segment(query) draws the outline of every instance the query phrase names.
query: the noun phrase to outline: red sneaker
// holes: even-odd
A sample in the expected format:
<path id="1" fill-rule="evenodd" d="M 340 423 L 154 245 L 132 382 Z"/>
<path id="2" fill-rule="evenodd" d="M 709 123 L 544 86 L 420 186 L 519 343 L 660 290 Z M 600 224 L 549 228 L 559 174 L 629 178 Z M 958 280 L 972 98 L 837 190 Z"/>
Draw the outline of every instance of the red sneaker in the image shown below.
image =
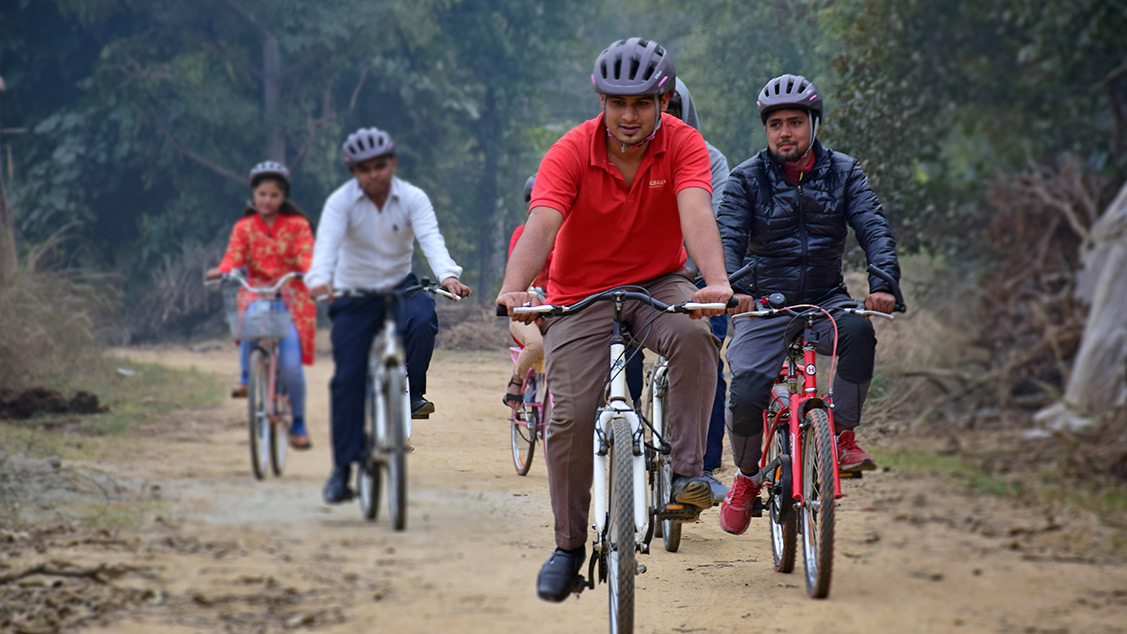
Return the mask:
<path id="1" fill-rule="evenodd" d="M 856 444 L 854 432 L 849 429 L 838 434 L 837 449 L 839 461 L 839 471 L 850 472 L 873 470 L 877 468 L 873 459 Z"/>
<path id="2" fill-rule="evenodd" d="M 720 521 L 721 527 L 725 532 L 736 535 L 743 534 L 747 529 L 753 514 L 753 505 L 758 496 L 761 486 L 737 470 L 732 486 L 720 507 Z"/>

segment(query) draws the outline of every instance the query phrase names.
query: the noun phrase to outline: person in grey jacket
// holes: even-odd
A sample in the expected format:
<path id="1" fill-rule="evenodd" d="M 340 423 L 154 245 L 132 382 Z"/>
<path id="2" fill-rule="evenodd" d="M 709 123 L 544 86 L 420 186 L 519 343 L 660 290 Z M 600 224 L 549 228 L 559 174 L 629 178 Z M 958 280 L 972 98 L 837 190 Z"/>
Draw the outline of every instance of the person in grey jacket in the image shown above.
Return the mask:
<path id="1" fill-rule="evenodd" d="M 718 365 L 717 389 L 707 434 L 703 476 L 708 479 L 712 490 L 714 504 L 720 504 L 728 492 L 728 488 L 713 473 L 721 467 L 723 448 L 723 437 L 726 424 L 724 404 L 726 400 L 727 388 L 722 360 Z M 675 91 L 666 111 L 699 130 L 700 126 L 696 109 L 690 92 L 679 76 L 675 83 Z M 724 188 L 729 176 L 729 166 L 725 155 L 705 139 L 710 158 L 713 190 L 712 205 L 714 214 L 719 210 Z M 721 345 L 728 332 L 728 315 L 721 315 L 710 318 L 711 330 Z"/>
<path id="2" fill-rule="evenodd" d="M 822 98 L 814 84 L 802 76 L 783 75 L 768 82 L 756 101 L 767 133 L 768 147 L 732 170 L 717 217 L 729 273 L 751 264 L 751 274 L 733 286 L 740 305 L 731 312 L 751 311 L 756 298 L 782 292 L 788 304 L 809 303 L 831 309 L 851 301 L 843 283 L 842 262 L 849 226 L 853 229 L 869 263 L 900 279 L 893 235 L 879 201 L 857 160 L 821 145 L 815 138 L 823 115 Z M 761 453 L 763 413 L 768 404 L 771 388 L 785 355 L 787 319 L 743 319 L 735 320 L 727 357 L 732 374 L 729 404 L 731 446 L 738 471 L 720 512 L 721 528 L 736 535 L 746 531 L 760 486 L 749 477 L 756 474 Z M 839 364 L 834 383 L 834 418 L 841 471 L 874 469 L 873 459 L 856 444 L 854 434 L 873 373 L 876 341 L 872 325 L 866 318 L 831 311 L 837 321 Z M 870 276 L 866 308 L 890 314 L 896 302 L 888 284 L 876 276 Z M 818 352 L 831 353 L 831 324 L 825 320 L 818 325 L 826 331 Z"/>

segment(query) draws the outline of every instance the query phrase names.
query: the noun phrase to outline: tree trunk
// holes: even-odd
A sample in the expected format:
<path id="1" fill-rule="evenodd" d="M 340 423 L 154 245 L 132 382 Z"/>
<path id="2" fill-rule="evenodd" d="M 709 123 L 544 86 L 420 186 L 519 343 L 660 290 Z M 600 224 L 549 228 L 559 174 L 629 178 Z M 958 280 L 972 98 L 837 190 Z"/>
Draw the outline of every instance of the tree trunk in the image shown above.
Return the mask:
<path id="1" fill-rule="evenodd" d="M 1090 308 L 1081 343 L 1062 402 L 1037 413 L 1037 420 L 1054 429 L 1077 429 L 1091 424 L 1106 416 L 1112 409 L 1127 405 L 1127 322 L 1127 284 L 1123 283 L 1123 273 L 1127 268 L 1127 184 L 1125 184 L 1112 204 L 1092 228 L 1092 247 L 1083 255 L 1084 269 L 1078 277 L 1077 295 L 1089 304 Z"/>
<path id="2" fill-rule="evenodd" d="M 270 31 L 262 29 L 263 57 L 264 114 L 267 127 L 267 159 L 285 163 L 286 144 L 281 111 L 281 90 L 282 78 L 279 45 L 277 37 Z"/>
<path id="3" fill-rule="evenodd" d="M 499 228 L 499 215 L 500 205 L 498 193 L 498 177 L 500 157 L 502 127 L 496 104 L 495 94 L 493 88 L 487 88 L 482 116 L 478 126 L 478 142 L 484 152 L 484 162 L 479 199 L 479 207 L 481 215 L 478 243 L 478 287 L 476 291 L 483 298 L 491 298 L 495 290 L 494 285 L 499 275 L 502 265 L 497 255 L 500 253 L 499 242 L 503 237 Z"/>
<path id="4" fill-rule="evenodd" d="M 7 280 L 15 271 L 17 264 L 14 223 L 6 204 L 6 196 L 3 179 L 3 169 L 0 170 L 0 280 Z M 3 165 L 3 149 L 2 138 L 0 138 L 0 169 Z M 0 93 L 3 89 L 3 82 L 0 78 Z"/>

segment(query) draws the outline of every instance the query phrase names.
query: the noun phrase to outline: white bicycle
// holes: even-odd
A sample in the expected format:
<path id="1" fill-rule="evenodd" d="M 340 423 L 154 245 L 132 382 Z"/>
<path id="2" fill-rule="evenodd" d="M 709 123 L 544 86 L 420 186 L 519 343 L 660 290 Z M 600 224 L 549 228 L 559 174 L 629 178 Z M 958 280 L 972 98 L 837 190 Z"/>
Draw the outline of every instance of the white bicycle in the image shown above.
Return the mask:
<path id="1" fill-rule="evenodd" d="M 385 305 L 383 324 L 370 349 L 365 404 L 364 458 L 357 473 L 357 485 L 362 513 L 369 520 L 377 520 L 383 480 L 386 479 L 389 513 L 395 530 L 405 530 L 407 518 L 407 454 L 413 450 L 410 444 L 412 418 L 406 364 L 406 352 L 397 325 L 397 305 L 402 298 L 419 291 L 443 296 L 457 302 L 460 298 L 423 278 L 420 285 L 384 290 L 362 289 L 333 289 L 334 297 L 360 296 L 381 298 Z"/>
<path id="2" fill-rule="evenodd" d="M 689 302 L 669 305 L 640 292 L 617 288 L 592 295 L 569 306 L 546 305 L 514 308 L 516 314 L 538 313 L 550 316 L 573 315 L 600 301 L 614 302 L 614 324 L 609 353 L 610 379 L 606 403 L 597 413 L 594 442 L 593 510 L 595 537 L 586 580 L 581 575 L 577 591 L 594 587 L 596 573 L 599 581 L 609 583 L 610 631 L 614 633 L 632 633 L 634 620 L 634 576 L 645 572 L 645 566 L 637 563 L 637 553 L 648 553 L 652 520 L 660 516 L 656 503 L 648 503 L 646 492 L 646 473 L 655 467 L 657 461 L 647 460 L 647 454 L 654 448 L 647 446 L 642 419 L 632 408 L 625 374 L 626 348 L 622 311 L 625 301 L 638 301 L 666 313 L 686 313 L 702 309 L 724 309 L 726 304 Z M 654 443 L 663 441 L 658 434 Z"/>

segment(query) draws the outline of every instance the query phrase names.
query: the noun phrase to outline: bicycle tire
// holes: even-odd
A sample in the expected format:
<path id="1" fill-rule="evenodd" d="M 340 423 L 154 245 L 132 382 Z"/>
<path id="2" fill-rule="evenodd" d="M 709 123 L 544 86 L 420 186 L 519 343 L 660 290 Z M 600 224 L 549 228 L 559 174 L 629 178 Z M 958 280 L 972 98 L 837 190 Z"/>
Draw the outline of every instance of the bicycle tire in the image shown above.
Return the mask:
<path id="1" fill-rule="evenodd" d="M 271 466 L 273 474 L 278 477 L 282 476 L 285 468 L 289 438 L 289 433 L 291 422 L 288 399 L 282 381 L 281 372 L 277 371 L 275 378 L 275 393 L 273 401 L 273 410 L 270 440 L 270 446 Z"/>
<path id="2" fill-rule="evenodd" d="M 521 406 L 513 409 L 511 416 L 511 448 L 514 467 L 517 474 L 524 477 L 530 470 L 535 451 L 536 437 L 535 429 L 539 426 L 539 412 L 535 406 L 524 401 Z M 522 385 L 522 395 L 526 396 L 530 393 L 537 393 L 537 381 L 535 373 L 529 373 Z"/>
<path id="3" fill-rule="evenodd" d="M 778 467 L 774 479 L 774 489 L 770 495 L 769 522 L 774 568 L 778 573 L 793 573 L 796 558 L 797 534 L 797 523 L 793 508 L 788 508 L 792 502 L 790 468 L 789 464 Z M 788 424 L 790 392 L 786 386 L 777 385 L 772 388 L 773 399 L 767 411 L 767 420 L 772 421 L 776 416 L 780 417 L 776 427 L 775 437 L 767 453 L 768 464 L 781 454 L 791 454 L 788 446 L 789 428 Z"/>
<path id="4" fill-rule="evenodd" d="M 658 477 L 660 492 L 660 508 L 663 508 L 670 503 L 673 471 L 671 455 L 659 452 L 657 459 L 659 468 Z M 667 552 L 677 552 L 681 541 L 683 521 L 674 519 L 663 519 L 660 523 L 662 530 L 663 545 Z M 672 444 L 672 436 L 667 398 L 668 390 L 660 398 L 662 402 L 662 414 L 661 419 L 658 423 L 658 428 L 662 437 L 666 443 Z"/>
<path id="5" fill-rule="evenodd" d="M 617 415 L 611 422 L 611 475 L 609 484 L 610 498 L 607 551 L 610 622 L 612 634 L 628 633 L 633 631 L 634 610 L 634 585 L 636 570 L 636 558 L 633 487 L 633 440 L 628 420 Z"/>
<path id="6" fill-rule="evenodd" d="M 358 481 L 357 485 L 362 513 L 366 519 L 373 521 L 377 519 L 378 515 L 382 482 L 381 465 L 375 459 L 376 451 L 382 441 L 377 435 L 376 417 L 382 406 L 369 376 L 366 390 L 367 394 L 365 412 L 364 454 L 358 470 Z"/>
<path id="7" fill-rule="evenodd" d="M 834 438 L 826 410 L 814 407 L 806 413 L 803 446 L 803 514 L 802 524 L 807 591 L 812 598 L 825 598 L 829 594 L 833 565 L 835 511 L 834 478 L 836 467 L 833 458 L 832 443 Z"/>
<path id="8" fill-rule="evenodd" d="M 388 498 L 391 522 L 395 530 L 404 530 L 407 522 L 407 474 L 406 455 L 408 451 L 406 429 L 410 422 L 411 411 L 407 400 L 406 383 L 406 376 L 402 367 L 390 367 L 386 369 L 385 398 L 388 426 L 388 443 L 386 447 Z"/>
<path id="9" fill-rule="evenodd" d="M 262 480 L 268 470 L 270 425 L 267 411 L 268 403 L 268 379 L 267 375 L 268 363 L 265 351 L 257 347 L 251 353 L 248 365 L 248 392 L 247 397 L 248 425 L 252 471 L 256 479 Z"/>

